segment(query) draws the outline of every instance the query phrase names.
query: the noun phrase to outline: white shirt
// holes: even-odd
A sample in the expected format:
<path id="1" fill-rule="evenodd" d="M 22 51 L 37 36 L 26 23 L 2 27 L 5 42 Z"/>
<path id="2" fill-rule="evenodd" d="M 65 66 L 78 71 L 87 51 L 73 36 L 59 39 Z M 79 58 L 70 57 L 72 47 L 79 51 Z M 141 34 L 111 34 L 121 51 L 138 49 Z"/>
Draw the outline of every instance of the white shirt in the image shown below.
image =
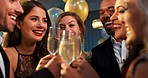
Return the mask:
<path id="1" fill-rule="evenodd" d="M 4 78 L 6 78 L 5 73 L 5 69 L 4 62 L 0 51 L 0 64 L 1 70 L 3 74 Z"/>
<path id="2" fill-rule="evenodd" d="M 124 63 L 128 56 L 128 51 L 129 53 L 128 46 L 126 44 L 125 40 L 121 40 L 123 41 L 121 43 L 116 41 L 112 36 L 113 49 L 115 53 L 116 59 L 118 63 L 120 70 L 121 71 L 122 71 L 122 67 Z"/>

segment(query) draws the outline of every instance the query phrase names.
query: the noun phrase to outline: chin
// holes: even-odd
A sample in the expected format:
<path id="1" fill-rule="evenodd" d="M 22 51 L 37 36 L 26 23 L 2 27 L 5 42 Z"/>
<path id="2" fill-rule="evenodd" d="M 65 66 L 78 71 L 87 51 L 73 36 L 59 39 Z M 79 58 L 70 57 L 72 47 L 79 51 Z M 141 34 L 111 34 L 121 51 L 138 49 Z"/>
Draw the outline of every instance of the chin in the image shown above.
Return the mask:
<path id="1" fill-rule="evenodd" d="M 131 38 L 127 37 L 126 40 L 126 44 L 131 45 L 133 44 L 133 42 Z"/>

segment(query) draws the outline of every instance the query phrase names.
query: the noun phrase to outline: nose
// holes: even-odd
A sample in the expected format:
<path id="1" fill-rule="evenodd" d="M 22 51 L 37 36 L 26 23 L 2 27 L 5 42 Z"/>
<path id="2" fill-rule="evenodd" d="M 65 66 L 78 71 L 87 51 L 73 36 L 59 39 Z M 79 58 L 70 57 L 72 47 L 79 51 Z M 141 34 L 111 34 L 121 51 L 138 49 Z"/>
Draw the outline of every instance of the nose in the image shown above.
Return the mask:
<path id="1" fill-rule="evenodd" d="M 24 12 L 24 11 L 19 1 L 17 1 L 15 5 L 16 6 L 15 11 L 19 14 L 25 13 Z"/>
<path id="2" fill-rule="evenodd" d="M 111 21 L 119 19 L 116 17 L 118 16 L 116 11 L 115 13 L 114 11 L 114 13 L 110 18 Z"/>
<path id="3" fill-rule="evenodd" d="M 43 28 L 44 23 L 42 21 L 38 21 L 38 23 L 37 27 L 39 28 Z"/>
<path id="4" fill-rule="evenodd" d="M 71 28 L 68 26 L 66 26 L 65 29 L 67 31 L 71 31 Z"/>

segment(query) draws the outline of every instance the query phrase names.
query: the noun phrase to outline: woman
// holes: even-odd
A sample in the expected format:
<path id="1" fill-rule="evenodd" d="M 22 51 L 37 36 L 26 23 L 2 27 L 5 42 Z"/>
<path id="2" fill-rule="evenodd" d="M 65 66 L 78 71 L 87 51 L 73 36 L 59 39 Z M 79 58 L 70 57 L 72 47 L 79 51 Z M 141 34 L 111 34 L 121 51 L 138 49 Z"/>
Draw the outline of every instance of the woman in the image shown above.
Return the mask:
<path id="1" fill-rule="evenodd" d="M 67 78 L 99 78 L 99 77 L 95 71 L 89 64 L 89 63 L 84 59 L 89 57 L 86 54 L 86 52 L 82 52 L 86 55 L 84 58 L 83 54 L 81 55 L 79 59 L 75 60 L 70 66 L 65 64 L 64 62 L 61 66 L 62 67 L 61 72 L 62 77 Z M 84 38 L 85 27 L 84 23 L 78 15 L 72 12 L 65 12 L 61 14 L 60 14 L 57 19 L 57 24 L 61 30 L 73 31 L 75 33 L 77 34 L 75 35 L 79 34 L 80 31 L 81 40 L 85 39 Z M 73 75 L 71 74 L 72 72 L 73 74 Z M 80 60 L 82 61 L 79 61 Z"/>
<path id="2" fill-rule="evenodd" d="M 76 35 L 80 34 L 81 38 L 81 43 L 82 41 L 81 45 L 83 43 L 85 30 L 85 25 L 83 21 L 81 19 L 76 13 L 72 12 L 65 12 L 61 14 L 60 14 L 57 19 L 56 23 L 58 27 L 62 30 L 74 31 L 72 32 L 76 33 Z M 91 53 L 86 52 L 82 52 L 85 54 L 87 60 L 90 61 L 91 55 Z"/>
<path id="3" fill-rule="evenodd" d="M 49 27 L 51 24 L 50 20 L 48 16 L 48 13 L 46 12 L 46 8 L 40 3 L 36 1 L 28 1 L 24 3 L 23 2 L 22 8 L 23 6 L 24 13 L 20 15 L 17 19 L 17 26 L 15 27 L 15 31 L 11 33 L 8 33 L 8 38 L 4 41 L 8 41 L 8 43 L 6 46 L 5 50 L 9 58 L 10 62 L 10 78 L 24 78 L 30 75 L 34 72 L 37 65 L 40 59 L 41 58 L 46 55 L 48 54 L 47 47 L 46 49 L 47 43 L 47 39 L 48 35 Z"/>
<path id="4" fill-rule="evenodd" d="M 81 35 L 80 33 L 81 36 L 81 40 L 85 39 L 84 38 L 85 28 L 85 24 L 84 23 L 78 15 L 72 12 L 63 12 L 65 13 L 60 14 L 57 19 L 57 25 L 58 23 L 57 27 L 58 25 L 60 29 L 63 30 L 70 30 L 78 34 L 80 31 Z"/>
<path id="5" fill-rule="evenodd" d="M 146 0 L 124 0 L 124 1 L 123 5 L 122 5 L 117 9 L 119 13 L 123 13 L 123 19 L 120 21 L 123 21 L 125 23 L 126 27 L 126 34 L 127 38 L 126 40 L 127 44 L 129 44 L 131 46 L 132 50 L 130 52 L 132 53 L 130 57 L 130 61 L 128 62 L 130 66 L 127 69 L 128 71 L 126 75 L 126 78 L 148 78 L 148 73 L 147 75 L 148 69 L 148 45 L 147 47 L 148 43 L 148 38 L 147 34 L 148 28 L 148 19 L 147 21 L 148 15 L 148 1 Z M 141 56 L 138 56 L 139 55 Z M 134 59 L 136 60 L 133 60 Z"/>

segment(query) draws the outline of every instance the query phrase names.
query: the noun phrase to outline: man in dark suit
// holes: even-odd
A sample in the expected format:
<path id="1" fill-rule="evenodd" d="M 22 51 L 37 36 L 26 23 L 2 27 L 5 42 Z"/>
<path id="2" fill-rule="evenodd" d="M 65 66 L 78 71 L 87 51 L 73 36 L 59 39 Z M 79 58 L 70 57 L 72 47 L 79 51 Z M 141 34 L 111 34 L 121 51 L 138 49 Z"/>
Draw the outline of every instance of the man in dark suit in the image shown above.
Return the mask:
<path id="1" fill-rule="evenodd" d="M 22 14 L 23 12 L 23 10 L 20 4 L 20 1 L 22 0 L 0 0 L 0 6 L 1 4 L 0 11 L 0 31 L 8 32 L 12 32 L 14 29 L 15 24 L 16 26 L 16 21 L 15 21 L 18 15 Z M 55 56 L 55 57 L 50 58 L 50 60 L 46 58 L 43 58 L 42 61 L 46 63 L 45 64 L 44 68 L 36 72 L 32 75 L 31 74 L 30 78 L 53 78 L 58 76 L 58 77 L 60 76 L 56 74 L 59 73 L 60 73 L 60 68 L 61 58 L 59 56 Z M 9 70 L 10 68 L 10 63 L 7 56 L 4 51 L 2 47 L 0 45 L 0 78 L 9 78 L 10 74 L 9 76 L 10 72 Z M 50 71 L 51 70 L 53 71 Z"/>
<path id="2" fill-rule="evenodd" d="M 11 32 L 12 32 L 14 27 L 16 23 L 15 21 L 17 16 L 22 13 L 23 13 L 23 10 L 20 4 L 19 3 L 20 0 L 10 1 L 12 0 L 0 0 L 0 6 L 1 4 L 0 11 L 0 31 Z M 9 68 L 10 64 L 7 56 L 4 51 L 2 47 L 0 45 L 0 72 L 1 70 L 0 74 L 0 78 L 9 78 Z"/>
<path id="3" fill-rule="evenodd" d="M 111 78 L 109 77 L 116 78 L 120 78 L 121 76 L 122 67 L 128 55 L 128 51 L 125 42 L 126 36 L 125 25 L 119 21 L 116 14 L 114 14 L 115 10 L 114 7 L 116 0 L 102 0 L 101 4 L 100 5 L 100 19 L 103 24 L 104 28 L 105 28 L 108 35 L 112 35 L 109 38 L 99 45 L 92 49 L 92 57 L 91 64 L 92 66 L 96 71 L 100 77 L 101 78 Z"/>

